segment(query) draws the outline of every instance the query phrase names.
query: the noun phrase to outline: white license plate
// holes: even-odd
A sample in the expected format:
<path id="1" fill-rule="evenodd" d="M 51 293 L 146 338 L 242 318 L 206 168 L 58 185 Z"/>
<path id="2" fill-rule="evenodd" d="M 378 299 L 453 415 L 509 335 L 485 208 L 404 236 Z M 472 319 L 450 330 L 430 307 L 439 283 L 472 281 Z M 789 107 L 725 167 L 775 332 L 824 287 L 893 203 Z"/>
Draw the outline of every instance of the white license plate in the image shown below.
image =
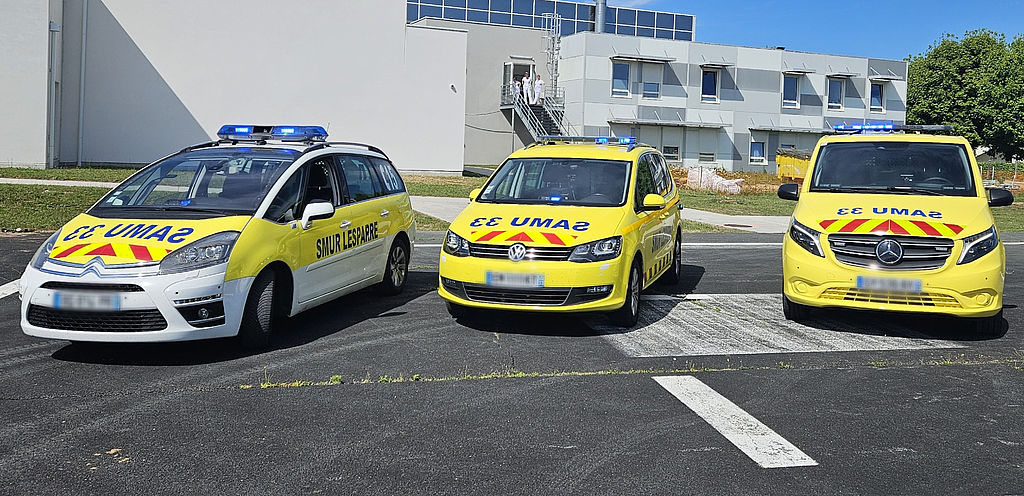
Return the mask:
<path id="1" fill-rule="evenodd" d="M 60 309 L 82 311 L 116 311 L 120 309 L 120 295 L 115 293 L 94 293 L 58 291 L 53 294 L 53 308 Z"/>
<path id="2" fill-rule="evenodd" d="M 857 288 L 866 290 L 891 292 L 912 293 L 918 293 L 922 292 L 922 281 L 919 279 L 909 279 L 883 278 L 858 276 L 857 281 Z"/>
<path id="3" fill-rule="evenodd" d="M 496 286 L 516 288 L 535 288 L 544 286 L 544 274 L 538 274 L 508 273 L 496 272 L 486 272 L 486 284 L 489 286 Z"/>

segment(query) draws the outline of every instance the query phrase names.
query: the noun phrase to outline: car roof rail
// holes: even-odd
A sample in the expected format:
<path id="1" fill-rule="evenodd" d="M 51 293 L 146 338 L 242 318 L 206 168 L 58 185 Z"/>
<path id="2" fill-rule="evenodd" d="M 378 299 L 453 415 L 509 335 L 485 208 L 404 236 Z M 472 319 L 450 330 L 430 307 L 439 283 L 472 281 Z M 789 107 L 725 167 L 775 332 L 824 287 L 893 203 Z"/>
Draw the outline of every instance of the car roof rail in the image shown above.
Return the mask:
<path id="1" fill-rule="evenodd" d="M 333 145 L 340 146 L 345 146 L 365 148 L 366 150 L 377 153 L 385 157 L 390 162 L 390 158 L 380 148 L 373 145 L 357 142 L 335 141 L 330 141 L 328 142 L 323 142 L 315 144 L 305 149 L 302 153 L 307 153 L 324 148 L 327 148 Z"/>

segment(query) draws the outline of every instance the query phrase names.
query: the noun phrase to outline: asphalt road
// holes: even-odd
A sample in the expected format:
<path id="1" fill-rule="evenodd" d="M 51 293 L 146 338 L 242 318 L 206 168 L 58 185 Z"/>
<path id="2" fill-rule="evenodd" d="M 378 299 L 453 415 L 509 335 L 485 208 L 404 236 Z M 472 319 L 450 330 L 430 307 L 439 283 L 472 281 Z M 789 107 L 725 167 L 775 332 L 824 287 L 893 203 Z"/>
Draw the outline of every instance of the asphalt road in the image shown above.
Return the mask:
<path id="1" fill-rule="evenodd" d="M 804 327 L 781 320 L 779 247 L 724 247 L 715 243 L 778 242 L 778 235 L 689 235 L 684 281 L 676 287 L 660 287 L 645 300 L 643 325 L 630 333 L 611 328 L 603 317 L 554 317 L 490 313 L 459 323 L 449 317 L 435 291 L 438 247 L 418 249 L 406 292 L 392 299 L 366 292 L 351 295 L 290 320 L 270 351 L 255 354 L 240 350 L 231 340 L 146 346 L 82 346 L 30 338 L 19 332 L 17 295 L 0 299 L 0 494 L 493 494 L 497 493 L 576 494 L 1003 494 L 1024 493 L 1024 315 L 1018 307 L 1023 296 L 1024 245 L 1009 246 L 1004 337 L 985 340 L 966 334 L 958 321 L 827 311 Z M 666 376 L 692 376 L 756 420 L 740 424 L 739 441 L 715 423 L 726 417 L 704 418 L 652 378 Z M 0 236 L 0 284 L 16 279 L 44 235 Z M 747 450 L 770 437 L 755 422 L 816 464 L 764 469 Z M 784 460 L 791 452 L 771 446 L 766 456 Z"/>

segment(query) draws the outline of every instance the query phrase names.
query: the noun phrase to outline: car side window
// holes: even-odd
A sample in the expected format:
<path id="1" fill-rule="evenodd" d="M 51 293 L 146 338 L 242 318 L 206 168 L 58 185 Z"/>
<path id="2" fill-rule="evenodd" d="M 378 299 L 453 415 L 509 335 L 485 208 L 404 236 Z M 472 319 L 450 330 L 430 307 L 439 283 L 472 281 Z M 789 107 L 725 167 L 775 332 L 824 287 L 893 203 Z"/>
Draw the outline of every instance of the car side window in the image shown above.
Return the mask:
<path id="1" fill-rule="evenodd" d="M 668 194 L 672 189 L 673 181 L 665 160 L 663 156 L 658 154 L 651 154 L 652 159 L 653 157 L 656 170 L 655 178 L 660 192 L 663 196 Z"/>
<path id="2" fill-rule="evenodd" d="M 639 212 L 642 209 L 644 197 L 648 194 L 652 194 L 657 193 L 657 187 L 651 165 L 650 155 L 644 155 L 638 160 L 635 201 L 635 210 Z"/>
<path id="3" fill-rule="evenodd" d="M 371 156 L 371 160 L 381 178 L 384 194 L 392 194 L 405 192 L 405 186 L 400 176 L 392 164 L 386 160 Z"/>
<path id="4" fill-rule="evenodd" d="M 352 155 L 343 155 L 338 157 L 342 172 L 348 186 L 348 202 L 357 202 L 382 196 L 383 191 L 376 173 L 374 173 L 369 157 Z"/>
<path id="5" fill-rule="evenodd" d="M 303 208 L 308 204 L 314 201 L 324 201 L 331 202 L 333 206 L 338 204 L 338 195 L 335 194 L 335 186 L 337 183 L 335 180 L 333 164 L 331 156 L 325 156 L 316 159 L 306 165 L 307 177 L 303 201 Z"/>
<path id="6" fill-rule="evenodd" d="M 301 179 L 302 175 L 301 171 L 297 171 L 287 180 L 269 206 L 264 218 L 275 223 L 287 223 L 298 219 L 302 216 L 299 210 L 299 202 L 301 190 Z"/>

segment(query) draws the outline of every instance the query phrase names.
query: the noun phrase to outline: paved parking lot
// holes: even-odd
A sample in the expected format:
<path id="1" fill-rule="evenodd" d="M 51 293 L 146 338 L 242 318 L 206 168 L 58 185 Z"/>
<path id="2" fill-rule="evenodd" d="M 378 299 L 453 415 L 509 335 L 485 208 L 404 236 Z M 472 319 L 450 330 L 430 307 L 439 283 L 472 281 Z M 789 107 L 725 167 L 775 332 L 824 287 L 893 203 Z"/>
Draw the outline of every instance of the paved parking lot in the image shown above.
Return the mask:
<path id="1" fill-rule="evenodd" d="M 438 244 L 429 240 L 415 253 L 408 291 L 393 299 L 360 292 L 291 319 L 269 352 L 249 353 L 225 341 L 136 346 L 82 346 L 30 338 L 19 332 L 17 296 L 0 298 L 0 492 L 7 494 L 199 493 L 204 494 L 587 493 L 661 494 L 870 493 L 1020 493 L 1024 476 L 1024 345 L 1021 270 L 1024 245 L 1008 246 L 1007 335 L 986 341 L 964 333 L 956 321 L 842 312 L 820 314 L 806 326 L 789 323 L 781 317 L 779 235 L 690 235 L 684 254 L 685 281 L 647 295 L 640 325 L 629 333 L 610 326 L 602 316 L 557 317 L 488 313 L 460 323 L 450 318 L 435 293 Z M 0 237 L 0 285 L 17 278 L 43 235 Z"/>

